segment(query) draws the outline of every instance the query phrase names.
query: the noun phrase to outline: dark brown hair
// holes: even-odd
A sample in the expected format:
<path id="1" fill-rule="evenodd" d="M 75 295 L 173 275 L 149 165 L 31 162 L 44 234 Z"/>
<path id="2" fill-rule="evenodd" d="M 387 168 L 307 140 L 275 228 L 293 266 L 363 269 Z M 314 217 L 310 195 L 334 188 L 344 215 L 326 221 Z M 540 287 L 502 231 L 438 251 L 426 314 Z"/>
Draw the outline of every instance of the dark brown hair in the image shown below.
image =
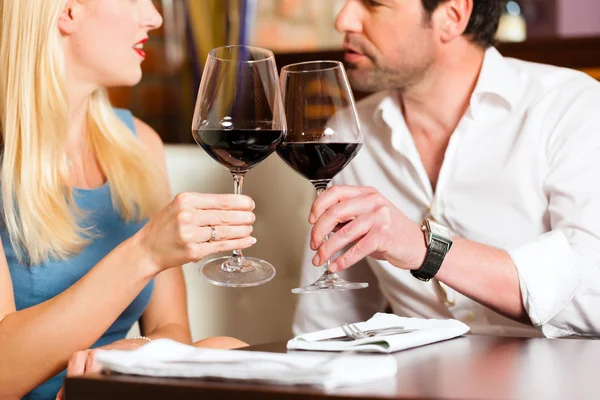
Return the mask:
<path id="1" fill-rule="evenodd" d="M 474 4 L 472 13 L 466 29 L 464 35 L 469 37 L 471 41 L 485 48 L 492 46 L 496 40 L 494 39 L 505 2 L 505 0 L 474 0 Z M 448 0 L 422 0 L 423 7 L 429 15 L 442 3 Z"/>

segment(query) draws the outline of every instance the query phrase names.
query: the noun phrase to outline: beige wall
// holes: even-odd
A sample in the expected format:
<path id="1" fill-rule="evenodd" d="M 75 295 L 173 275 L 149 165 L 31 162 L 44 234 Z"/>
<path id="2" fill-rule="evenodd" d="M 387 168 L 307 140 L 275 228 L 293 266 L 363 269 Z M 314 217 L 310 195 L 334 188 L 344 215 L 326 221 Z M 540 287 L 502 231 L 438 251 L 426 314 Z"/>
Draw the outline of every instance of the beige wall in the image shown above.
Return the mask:
<path id="1" fill-rule="evenodd" d="M 254 45 L 268 48 L 278 52 L 283 51 L 299 51 L 323 49 L 341 48 L 342 37 L 333 27 L 334 19 L 346 0 L 257 0 L 258 5 L 257 18 L 252 41 Z"/>
<path id="2" fill-rule="evenodd" d="M 199 276 L 197 264 L 185 265 L 184 270 L 188 293 L 188 302 L 193 340 L 220 335 L 234 336 L 252 344 L 286 340 L 291 337 L 291 324 L 297 296 L 290 292 L 299 283 L 300 265 L 309 227 L 307 220 L 310 207 L 316 193 L 310 183 L 298 175 L 273 154 L 264 162 L 248 172 L 244 184 L 244 192 L 256 201 L 256 220 L 253 234 L 258 240 L 257 244 L 247 251 L 246 255 L 264 258 L 275 266 L 278 275 L 270 282 L 254 288 L 236 289 L 213 286 Z M 213 160 L 198 145 L 166 145 L 166 151 L 168 171 L 174 194 L 183 191 L 192 191 L 216 193 L 233 193 L 233 182 L 229 172 Z"/>

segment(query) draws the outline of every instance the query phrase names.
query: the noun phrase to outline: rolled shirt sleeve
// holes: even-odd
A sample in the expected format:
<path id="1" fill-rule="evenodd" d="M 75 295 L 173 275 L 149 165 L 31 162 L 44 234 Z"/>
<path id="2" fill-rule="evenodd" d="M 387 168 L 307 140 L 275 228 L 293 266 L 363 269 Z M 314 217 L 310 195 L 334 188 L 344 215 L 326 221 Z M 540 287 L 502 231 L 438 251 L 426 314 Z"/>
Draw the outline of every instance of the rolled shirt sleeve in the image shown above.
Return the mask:
<path id="1" fill-rule="evenodd" d="M 553 319 L 558 315 L 573 298 L 581 286 L 582 282 L 576 258 L 567 239 L 562 231 L 553 231 L 541 236 L 536 240 L 521 247 L 507 250 L 516 266 L 518 272 L 523 302 L 525 307 L 534 326 L 540 327 L 545 335 L 551 337 L 569 335 L 571 332 L 556 331 L 550 326 Z"/>
<path id="2" fill-rule="evenodd" d="M 532 241 L 507 250 L 515 264 L 518 271 L 523 302 L 531 320 L 547 337 L 582 336 L 600 337 L 600 128 L 599 110 L 592 110 L 600 105 L 600 90 L 595 86 L 590 90 L 585 91 L 577 98 L 572 100 L 571 107 L 554 121 L 547 146 L 548 173 L 544 184 L 548 201 L 548 213 L 551 230 Z"/>

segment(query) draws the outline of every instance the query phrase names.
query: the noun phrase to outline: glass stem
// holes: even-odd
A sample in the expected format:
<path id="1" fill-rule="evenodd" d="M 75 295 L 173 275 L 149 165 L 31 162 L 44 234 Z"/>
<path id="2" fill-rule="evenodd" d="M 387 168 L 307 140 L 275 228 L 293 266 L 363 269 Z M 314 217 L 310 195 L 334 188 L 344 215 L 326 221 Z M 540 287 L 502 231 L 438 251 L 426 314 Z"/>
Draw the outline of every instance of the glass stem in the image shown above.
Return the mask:
<path id="1" fill-rule="evenodd" d="M 241 270 L 243 266 L 244 258 L 241 248 L 237 250 L 233 250 L 233 254 L 226 264 L 227 272 L 232 272 L 232 270 Z M 232 172 L 234 183 L 234 194 L 241 195 L 242 193 L 243 180 L 245 173 Z"/>
<path id="2" fill-rule="evenodd" d="M 317 196 L 320 196 L 327 188 L 327 183 L 323 184 L 324 183 L 318 183 L 320 184 L 315 184 L 316 192 L 317 192 Z M 326 261 L 326 262 L 324 266 L 324 270 L 323 274 L 326 275 L 333 275 L 334 273 L 330 271 L 331 258 Z M 324 238 L 323 244 L 324 243 L 328 240 L 332 233 L 328 233 Z"/>

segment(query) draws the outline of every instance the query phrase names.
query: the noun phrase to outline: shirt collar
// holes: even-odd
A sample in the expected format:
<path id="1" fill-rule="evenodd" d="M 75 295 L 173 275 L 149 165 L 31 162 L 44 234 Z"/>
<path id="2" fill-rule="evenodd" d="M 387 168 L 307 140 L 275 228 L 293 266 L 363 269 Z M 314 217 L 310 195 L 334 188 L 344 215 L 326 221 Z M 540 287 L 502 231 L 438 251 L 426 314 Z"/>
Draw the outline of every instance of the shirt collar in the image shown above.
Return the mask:
<path id="1" fill-rule="evenodd" d="M 385 125 L 389 129 L 391 134 L 390 138 L 392 147 L 397 151 L 409 159 L 414 161 L 415 156 L 419 157 L 417 152 L 411 150 L 415 145 L 410 145 L 411 137 L 403 115 L 398 92 L 393 89 L 383 93 L 383 96 L 375 108 L 373 116 L 377 124 Z"/>
<path id="2" fill-rule="evenodd" d="M 388 126 L 393 127 L 395 120 L 399 115 L 403 121 L 403 118 L 400 101 L 398 97 L 397 91 L 393 90 L 387 90 L 383 95 L 379 102 L 376 106 L 373 113 L 373 121 L 381 121 Z"/>
<path id="3" fill-rule="evenodd" d="M 523 93 L 523 85 L 519 85 L 519 77 L 517 72 L 504 57 L 500 54 L 496 48 L 490 47 L 485 53 L 482 66 L 478 80 L 470 101 L 471 110 L 471 114 L 475 120 L 477 113 L 483 103 L 487 101 L 494 101 L 510 110 L 514 109 Z M 496 101 L 501 100 L 500 104 Z"/>
<path id="4" fill-rule="evenodd" d="M 482 66 L 478 80 L 470 101 L 471 111 L 470 109 L 471 116 L 475 119 L 482 104 L 491 99 L 501 99 L 501 105 L 510 110 L 514 109 L 523 93 L 523 85 L 519 85 L 519 78 L 517 72 L 504 57 L 500 54 L 496 48 L 490 47 L 485 53 Z M 375 121 L 383 119 L 389 126 L 389 121 L 386 121 L 385 114 L 388 110 L 399 107 L 399 100 L 395 91 L 389 90 L 374 110 Z"/>

